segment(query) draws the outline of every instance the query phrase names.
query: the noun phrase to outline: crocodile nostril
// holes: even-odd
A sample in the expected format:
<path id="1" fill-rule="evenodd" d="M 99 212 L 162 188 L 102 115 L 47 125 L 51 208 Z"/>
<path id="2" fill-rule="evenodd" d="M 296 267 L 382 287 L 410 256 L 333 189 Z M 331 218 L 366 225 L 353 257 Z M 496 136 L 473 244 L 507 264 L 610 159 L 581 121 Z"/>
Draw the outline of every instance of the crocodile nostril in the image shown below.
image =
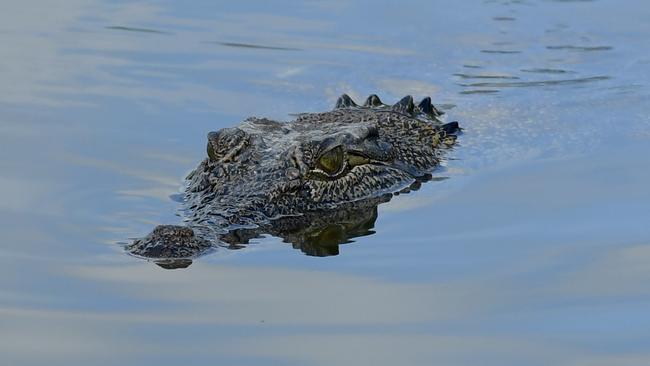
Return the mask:
<path id="1" fill-rule="evenodd" d="M 169 237 L 190 238 L 195 236 L 194 231 L 190 228 L 185 226 L 173 225 L 159 225 L 153 230 L 153 234 L 158 236 L 165 237 Z"/>

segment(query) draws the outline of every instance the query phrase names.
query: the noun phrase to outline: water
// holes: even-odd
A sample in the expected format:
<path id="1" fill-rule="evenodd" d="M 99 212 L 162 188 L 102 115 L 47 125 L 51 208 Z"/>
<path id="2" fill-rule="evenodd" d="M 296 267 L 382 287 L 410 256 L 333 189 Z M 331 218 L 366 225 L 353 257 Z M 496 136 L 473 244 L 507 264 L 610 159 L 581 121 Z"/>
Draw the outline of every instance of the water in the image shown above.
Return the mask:
<path id="1" fill-rule="evenodd" d="M 213 363 L 244 365 L 431 365 L 650 365 L 650 228 L 649 162 L 650 6 L 643 0 L 558 1 L 366 2 L 324 1 L 238 4 L 107 1 L 67 1 L 56 4 L 37 0 L 4 4 L 0 20 L 0 233 L 0 354 L 5 365 L 82 365 Z M 291 113 L 327 110 L 343 91 L 360 100 L 372 92 L 391 102 L 406 94 L 429 96 L 467 129 L 438 177 L 448 177 L 380 206 L 373 234 L 341 246 L 339 256 L 309 257 L 273 236 L 259 239 L 242 250 L 220 250 L 181 270 L 167 270 L 124 254 L 123 245 L 147 233 L 158 223 L 178 223 L 175 200 L 183 176 L 203 158 L 206 132 L 237 124 L 250 114 L 288 120 Z"/>

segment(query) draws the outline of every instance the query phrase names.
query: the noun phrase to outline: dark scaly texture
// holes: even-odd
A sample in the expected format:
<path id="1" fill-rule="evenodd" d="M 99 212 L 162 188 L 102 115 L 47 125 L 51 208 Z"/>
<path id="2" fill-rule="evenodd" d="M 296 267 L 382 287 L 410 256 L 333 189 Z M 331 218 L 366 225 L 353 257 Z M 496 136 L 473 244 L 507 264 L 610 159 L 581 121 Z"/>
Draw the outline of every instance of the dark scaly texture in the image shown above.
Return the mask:
<path id="1" fill-rule="evenodd" d="M 260 234 L 267 233 L 281 237 L 310 254 L 301 244 L 322 240 L 340 241 L 349 239 L 346 228 L 357 228 L 360 223 L 368 223 L 368 217 L 376 217 L 376 206 L 398 191 L 427 178 L 440 161 L 442 151 L 452 145 L 460 128 L 457 122 L 442 124 L 439 118 L 441 114 L 427 97 L 416 105 L 410 95 L 391 106 L 385 105 L 375 94 L 369 97 L 361 107 L 346 95 L 342 95 L 333 111 L 301 114 L 294 121 L 283 123 L 263 118 L 249 118 L 239 126 L 208 133 L 207 156 L 188 177 L 183 207 L 185 226 L 161 226 L 146 237 L 135 241 L 127 249 L 134 255 L 163 261 L 168 264 L 171 259 L 188 259 L 204 253 L 217 245 L 237 246 Z M 339 232 L 332 225 L 342 221 Z M 239 241 L 232 238 L 241 236 Z"/>

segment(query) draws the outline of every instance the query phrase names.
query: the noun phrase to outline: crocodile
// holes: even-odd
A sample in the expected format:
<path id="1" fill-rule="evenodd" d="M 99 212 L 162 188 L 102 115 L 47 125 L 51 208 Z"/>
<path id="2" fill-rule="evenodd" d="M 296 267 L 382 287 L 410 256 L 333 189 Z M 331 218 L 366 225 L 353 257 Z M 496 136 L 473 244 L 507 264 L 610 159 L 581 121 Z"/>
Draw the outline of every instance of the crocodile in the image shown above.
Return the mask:
<path id="1" fill-rule="evenodd" d="M 417 189 L 424 182 L 432 179 L 432 171 L 441 164 L 445 151 L 454 146 L 461 129 L 458 122 L 443 123 L 441 111 L 426 97 L 416 104 L 410 95 L 391 105 L 384 104 L 376 94 L 370 95 L 360 106 L 344 93 L 337 101 L 334 109 L 326 112 L 298 114 L 292 122 L 280 122 L 265 118 L 249 117 L 238 126 L 207 133 L 207 155 L 187 177 L 180 211 L 184 221 L 183 225 L 159 225 L 147 236 L 133 241 L 126 249 L 133 255 L 150 260 L 165 268 L 181 268 L 190 265 L 193 259 L 221 247 L 236 249 L 244 247 L 252 239 L 265 234 L 279 237 L 310 256 L 338 255 L 338 245 L 359 236 L 372 234 L 378 205 L 391 199 L 393 195 Z"/>

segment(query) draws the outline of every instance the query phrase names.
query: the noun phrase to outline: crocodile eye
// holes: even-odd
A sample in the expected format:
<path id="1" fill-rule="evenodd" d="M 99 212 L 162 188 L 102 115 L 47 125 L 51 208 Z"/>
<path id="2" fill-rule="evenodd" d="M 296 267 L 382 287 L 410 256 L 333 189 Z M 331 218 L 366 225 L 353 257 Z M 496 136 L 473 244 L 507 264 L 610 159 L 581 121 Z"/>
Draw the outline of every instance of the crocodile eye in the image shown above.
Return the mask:
<path id="1" fill-rule="evenodd" d="M 322 155 L 318 160 L 318 167 L 322 170 L 328 174 L 333 175 L 341 171 L 343 164 L 344 157 L 342 146 L 338 146 L 329 150 Z"/>

